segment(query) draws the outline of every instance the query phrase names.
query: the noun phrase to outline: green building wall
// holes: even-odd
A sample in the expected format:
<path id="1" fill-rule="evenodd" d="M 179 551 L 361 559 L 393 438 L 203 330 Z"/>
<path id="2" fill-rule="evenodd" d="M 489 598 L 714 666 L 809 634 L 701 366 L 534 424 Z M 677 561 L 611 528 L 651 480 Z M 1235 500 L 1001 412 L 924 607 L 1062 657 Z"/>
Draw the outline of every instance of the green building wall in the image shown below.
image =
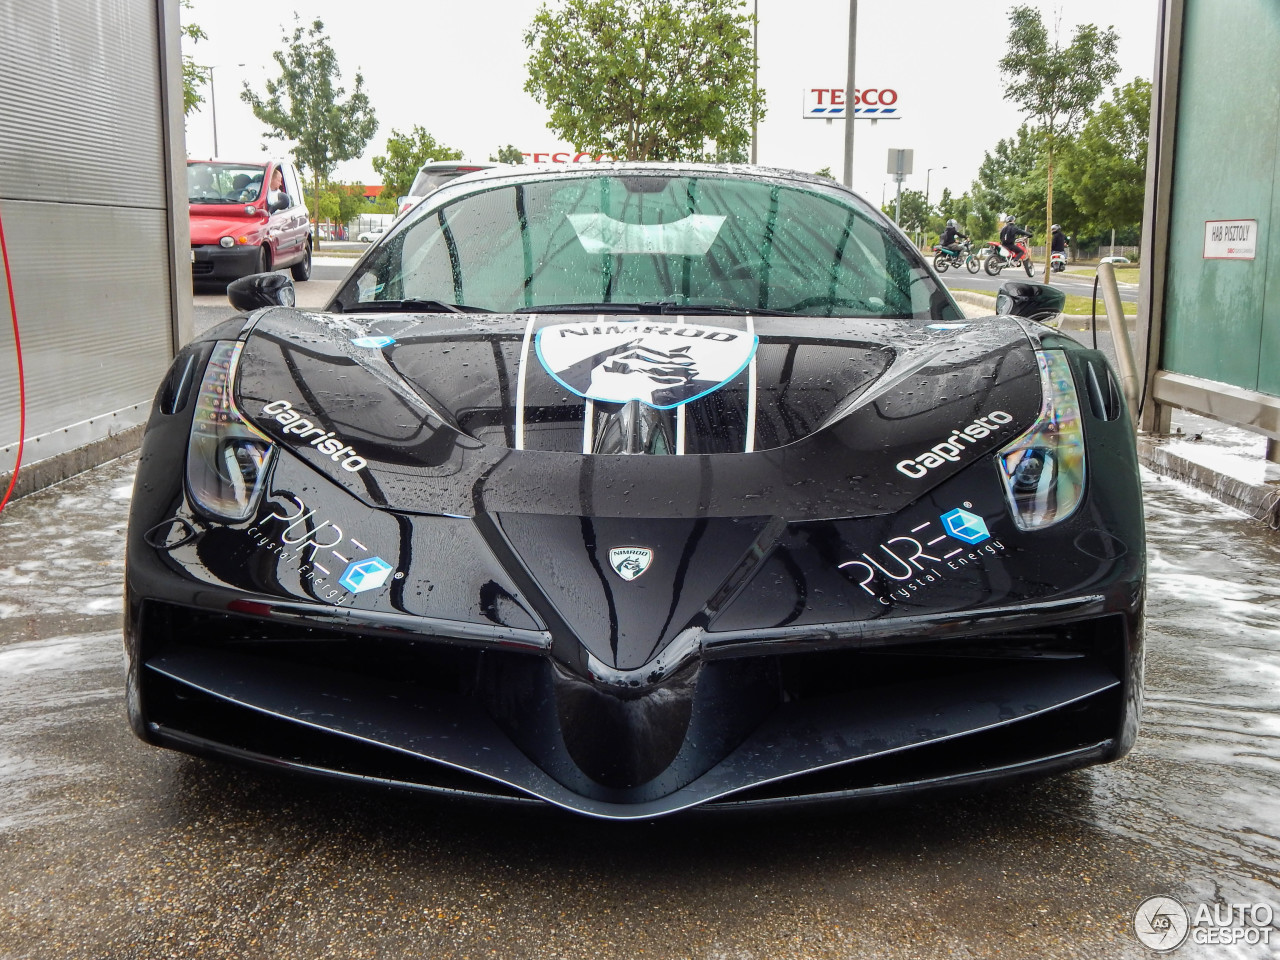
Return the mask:
<path id="1" fill-rule="evenodd" d="M 1162 367 L 1167 370 L 1280 397 L 1280 2 L 1270 0 L 1185 0 L 1166 282 Z M 1255 220 L 1259 226 L 1254 260 L 1207 260 L 1204 255 L 1205 223 L 1214 220 Z"/>

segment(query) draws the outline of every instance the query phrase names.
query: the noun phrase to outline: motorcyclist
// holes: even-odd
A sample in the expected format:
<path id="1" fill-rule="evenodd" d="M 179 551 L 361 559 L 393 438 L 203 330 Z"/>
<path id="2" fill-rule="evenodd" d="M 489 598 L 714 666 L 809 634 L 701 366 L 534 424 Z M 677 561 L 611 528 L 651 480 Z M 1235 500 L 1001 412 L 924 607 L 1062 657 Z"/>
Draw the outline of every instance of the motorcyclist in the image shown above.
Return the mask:
<path id="1" fill-rule="evenodd" d="M 1059 224 L 1053 224 L 1051 230 L 1051 249 L 1053 253 L 1062 253 L 1065 255 L 1070 238 L 1066 235 Z"/>
<path id="2" fill-rule="evenodd" d="M 1024 255 L 1016 246 L 1017 240 L 1022 237 L 1030 237 L 1031 233 L 1018 226 L 1014 215 L 1010 214 L 1004 217 L 1004 225 L 1000 232 L 1000 242 L 1009 260 L 1015 262 L 1022 260 Z"/>
<path id="3" fill-rule="evenodd" d="M 952 254 L 959 254 L 960 251 L 956 241 L 961 240 L 967 241 L 971 238 L 959 231 L 957 223 L 954 219 L 948 219 L 939 241 L 940 248 Z"/>

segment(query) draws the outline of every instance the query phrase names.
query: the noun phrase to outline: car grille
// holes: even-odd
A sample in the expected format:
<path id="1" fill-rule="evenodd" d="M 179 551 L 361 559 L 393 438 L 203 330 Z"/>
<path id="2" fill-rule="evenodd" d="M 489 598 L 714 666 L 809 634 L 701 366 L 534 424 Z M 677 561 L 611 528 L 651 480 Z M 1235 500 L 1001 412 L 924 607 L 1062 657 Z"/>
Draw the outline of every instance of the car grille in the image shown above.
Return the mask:
<path id="1" fill-rule="evenodd" d="M 595 763 L 611 764 L 610 751 L 573 745 L 592 725 L 617 737 L 616 708 L 581 696 L 564 700 L 564 671 L 543 654 L 462 646 L 431 636 L 381 636 L 178 608 L 150 601 L 142 613 L 145 702 L 153 737 L 172 746 L 362 780 L 390 781 L 413 788 L 513 799 L 539 792 L 538 779 L 560 781 L 553 791 L 592 804 L 661 803 L 707 774 L 714 779 L 736 764 L 740 783 L 707 799 L 737 808 L 808 798 L 867 796 L 1084 765 L 1114 756 L 1130 642 L 1124 616 L 1111 614 L 1037 630 L 845 650 L 703 660 L 681 683 L 695 691 L 688 741 L 699 746 L 679 749 L 667 771 L 645 783 L 626 782 L 627 769 L 585 769 Z M 993 699 L 1010 718 L 964 724 L 967 697 Z M 785 765 L 788 753 L 811 755 L 813 762 L 774 777 L 770 764 Z M 840 760 L 852 729 L 867 746 L 864 756 Z M 1080 695 L 1049 694 L 1073 674 Z M 887 749 L 876 747 L 876 717 L 883 711 Z M 672 754 L 671 744 L 658 744 L 651 756 Z M 1027 702 L 1043 702 L 1048 708 L 1027 712 Z M 560 730 L 560 721 L 572 714 L 572 730 Z M 527 775 L 506 777 L 516 767 Z"/>

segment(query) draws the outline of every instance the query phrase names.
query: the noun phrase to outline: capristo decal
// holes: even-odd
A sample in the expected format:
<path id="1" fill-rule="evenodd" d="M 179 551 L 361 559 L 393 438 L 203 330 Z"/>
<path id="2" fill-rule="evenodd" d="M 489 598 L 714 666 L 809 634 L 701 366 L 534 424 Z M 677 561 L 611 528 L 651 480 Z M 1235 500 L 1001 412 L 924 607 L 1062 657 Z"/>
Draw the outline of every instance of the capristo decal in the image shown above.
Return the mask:
<path id="1" fill-rule="evenodd" d="M 758 337 L 739 330 L 681 323 L 656 323 L 648 320 L 556 324 L 537 331 L 536 345 L 537 356 L 551 377 L 578 396 L 597 401 L 620 403 L 637 400 L 658 409 L 673 409 L 723 387 L 745 369 L 758 346 Z"/>
<path id="2" fill-rule="evenodd" d="M 929 521 L 912 528 L 908 535 L 896 536 L 861 554 L 859 559 L 839 563 L 839 568 L 864 591 L 883 605 L 889 606 L 896 600 L 905 600 L 972 564 L 980 564 L 986 559 L 1003 555 L 1004 545 L 1000 540 L 992 538 L 983 517 L 962 508 L 956 508 L 939 516 L 938 521 Z"/>
<path id="3" fill-rule="evenodd" d="M 310 583 L 319 598 L 340 605 L 353 595 L 383 586 L 391 576 L 394 568 L 380 557 L 369 555 L 369 548 L 357 538 L 347 536 L 341 527 L 329 520 L 322 519 L 299 498 L 289 493 L 273 493 L 273 512 L 259 524 L 249 528 L 247 532 L 261 548 L 278 555 L 282 560 L 297 561 L 300 578 Z M 334 572 L 323 564 L 335 561 L 342 566 L 342 573 L 334 579 Z M 273 530 L 272 519 L 284 523 L 283 528 Z"/>
<path id="4" fill-rule="evenodd" d="M 963 449 L 996 432 L 999 427 L 1012 422 L 1014 417 L 1003 411 L 995 411 L 978 418 L 972 423 L 951 433 L 949 437 L 913 458 L 900 461 L 895 467 L 899 472 L 912 479 L 922 479 L 931 470 L 950 462 L 958 462 Z"/>
<path id="5" fill-rule="evenodd" d="M 286 436 L 306 440 L 321 453 L 329 456 L 332 461 L 339 463 L 346 471 L 357 472 L 367 467 L 367 462 L 340 438 L 335 436 L 335 431 L 327 431 L 295 411 L 291 403 L 284 400 L 276 400 L 263 405 L 262 412 L 282 425 L 280 432 Z"/>

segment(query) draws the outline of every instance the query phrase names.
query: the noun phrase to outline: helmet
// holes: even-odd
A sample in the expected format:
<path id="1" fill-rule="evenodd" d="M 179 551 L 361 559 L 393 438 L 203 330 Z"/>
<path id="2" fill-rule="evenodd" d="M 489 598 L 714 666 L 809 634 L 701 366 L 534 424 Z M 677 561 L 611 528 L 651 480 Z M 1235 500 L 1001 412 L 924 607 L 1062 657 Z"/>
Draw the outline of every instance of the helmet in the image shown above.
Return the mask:
<path id="1" fill-rule="evenodd" d="M 1059 224 L 1053 224 L 1051 228 L 1052 232 L 1061 232 L 1061 228 Z"/>
<path id="2" fill-rule="evenodd" d="M 1014 215 L 1010 214 L 1004 217 L 1003 222 L 1008 223 L 1015 223 L 1016 219 Z"/>
<path id="3" fill-rule="evenodd" d="M 946 226 L 952 228 L 956 228 L 958 223 L 953 219 L 948 219 L 946 222 Z"/>

